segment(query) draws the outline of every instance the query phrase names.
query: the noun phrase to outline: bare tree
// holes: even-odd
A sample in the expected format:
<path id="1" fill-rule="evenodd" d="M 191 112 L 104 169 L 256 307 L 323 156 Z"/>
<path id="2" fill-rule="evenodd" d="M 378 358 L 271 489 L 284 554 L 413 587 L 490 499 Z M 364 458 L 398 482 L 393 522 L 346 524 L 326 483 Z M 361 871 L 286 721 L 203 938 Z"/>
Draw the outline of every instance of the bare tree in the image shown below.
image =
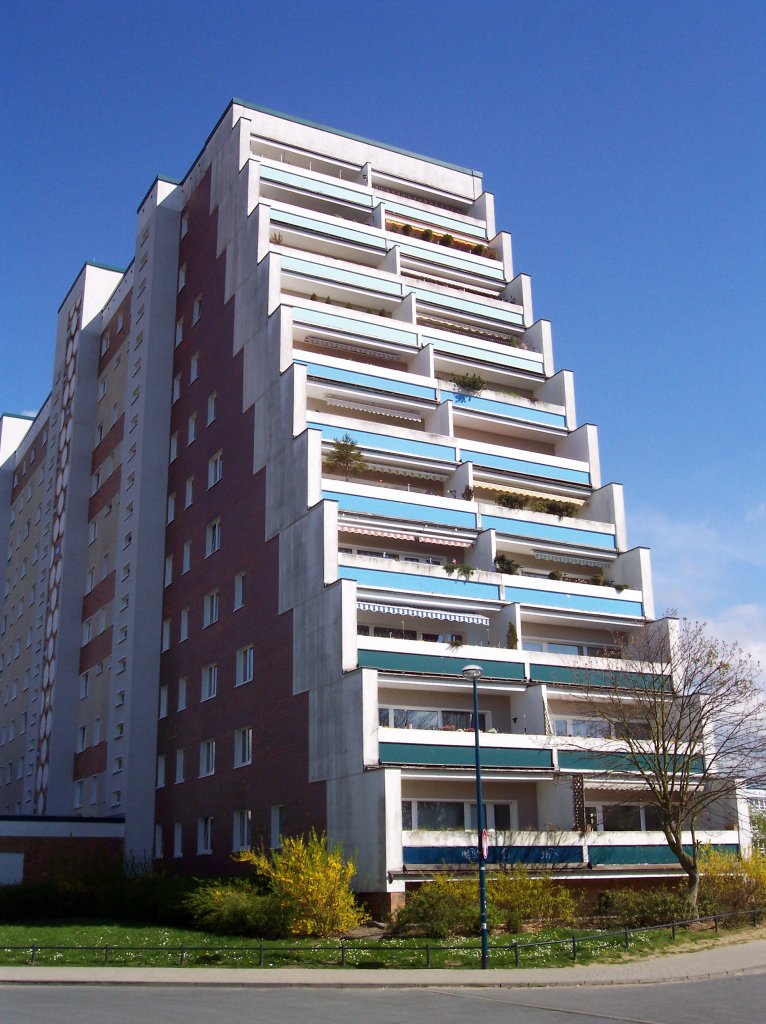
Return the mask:
<path id="1" fill-rule="evenodd" d="M 599 660 L 584 673 L 586 698 L 590 713 L 608 724 L 611 736 L 619 742 L 620 751 L 604 755 L 602 763 L 606 772 L 626 772 L 644 783 L 646 801 L 654 806 L 667 843 L 686 874 L 690 907 L 696 910 L 699 881 L 699 829 L 721 827 L 736 817 L 737 795 L 744 782 L 754 783 L 763 778 L 766 747 L 766 702 L 759 685 L 760 666 L 738 644 L 721 641 L 706 634 L 706 624 L 668 618 L 648 624 L 624 652 L 620 665 Z"/>

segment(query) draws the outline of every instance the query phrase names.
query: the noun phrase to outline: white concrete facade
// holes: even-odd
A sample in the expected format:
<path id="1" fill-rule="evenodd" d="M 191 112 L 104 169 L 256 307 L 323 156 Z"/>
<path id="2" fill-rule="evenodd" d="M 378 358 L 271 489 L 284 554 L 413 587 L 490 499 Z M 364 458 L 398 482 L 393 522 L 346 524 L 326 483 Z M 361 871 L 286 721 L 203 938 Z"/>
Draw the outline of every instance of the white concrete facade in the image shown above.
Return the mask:
<path id="1" fill-rule="evenodd" d="M 495 226 L 493 198 L 479 174 L 233 102 L 182 184 L 156 181 L 139 208 L 136 257 L 125 274 L 87 267 L 61 309 L 51 424 L 63 430 L 71 399 L 74 425 L 59 601 L 68 608 L 57 626 L 55 706 L 36 753 L 38 813 L 79 813 L 72 805 L 71 756 L 79 754 L 77 678 L 82 699 L 82 579 L 87 576 L 91 437 L 99 422 L 104 330 L 122 301 L 130 304 L 117 529 L 120 543 L 108 658 L 102 753 L 91 757 L 101 813 L 125 814 L 126 849 L 142 857 L 156 850 L 157 707 L 162 712 L 163 556 L 165 561 L 174 346 L 178 344 L 179 238 L 189 197 L 210 172 L 210 208 L 217 216 L 216 256 L 224 261 L 226 303 L 233 302 L 231 356 L 243 359 L 242 393 L 217 397 L 253 415 L 252 472 L 265 476 L 265 541 L 278 541 L 277 610 L 292 621 L 292 694 L 308 701 L 308 784 L 324 786 L 326 811 L 315 823 L 358 858 L 358 888 L 369 893 L 398 893 L 435 866 L 469 867 L 475 846 L 470 689 L 459 671 L 469 661 L 483 665 L 479 704 L 492 861 L 644 873 L 668 866 L 636 785 L 632 829 L 610 828 L 609 772 L 584 767 L 578 754 L 619 751 L 614 741 L 587 736 L 587 717 L 574 706 L 582 673 L 598 658 L 617 666 L 623 653 L 614 637 L 634 634 L 655 617 L 648 549 L 627 546 L 622 487 L 601 480 L 597 428 L 577 420 L 573 373 L 555 369 L 551 325 L 533 316 L 531 279 L 514 274 L 510 236 Z M 351 437 L 365 465 L 347 474 L 331 463 L 336 441 Z M 80 344 L 74 399 L 65 393 L 67 345 Z M 3 420 L 0 441 L 17 449 L 22 429 Z M 736 831 L 710 823 L 715 841 L 736 846 Z"/>

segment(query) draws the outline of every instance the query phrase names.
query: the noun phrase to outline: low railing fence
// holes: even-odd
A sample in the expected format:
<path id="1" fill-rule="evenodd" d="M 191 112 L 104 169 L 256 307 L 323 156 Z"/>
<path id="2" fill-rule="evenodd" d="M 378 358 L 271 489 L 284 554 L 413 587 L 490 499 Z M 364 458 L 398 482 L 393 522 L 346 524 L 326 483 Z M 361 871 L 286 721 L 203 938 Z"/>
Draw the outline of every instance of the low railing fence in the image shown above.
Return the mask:
<path id="1" fill-rule="evenodd" d="M 421 945 L 387 947 L 384 940 L 372 943 L 350 940 L 342 940 L 332 945 L 319 943 L 308 946 L 281 946 L 263 943 L 247 946 L 197 946 L 182 944 L 178 946 L 68 945 L 49 945 L 37 944 L 14 946 L 0 946 L 0 964 L 4 954 L 27 952 L 27 965 L 39 965 L 41 953 L 93 953 L 96 966 L 116 965 L 114 959 L 125 953 L 164 953 L 170 961 L 166 966 L 187 967 L 200 953 L 219 958 L 235 954 L 249 966 L 258 967 L 273 966 L 266 961 L 286 954 L 292 959 L 300 959 L 302 954 L 328 953 L 324 966 L 386 967 L 382 961 L 387 953 L 400 959 L 403 954 L 423 953 L 423 966 L 432 968 L 434 953 L 450 952 L 475 953 L 478 959 L 481 953 L 481 946 L 428 942 Z M 614 941 L 629 949 L 632 937 L 642 933 L 670 930 L 674 942 L 678 930 L 694 925 L 711 924 L 716 933 L 725 920 L 744 917 L 747 923 L 755 926 L 766 917 L 766 907 L 675 920 L 659 924 L 629 927 L 582 936 L 572 936 L 531 942 L 490 943 L 490 966 L 492 953 L 512 953 L 514 967 L 523 966 L 522 953 L 527 950 L 544 948 L 567 947 L 571 950 L 571 960 L 576 961 L 580 950 L 589 943 Z M 376 961 L 353 963 L 353 953 L 375 951 Z M 133 958 L 130 966 L 140 966 Z M 63 961 L 59 959 L 56 964 L 63 965 Z"/>

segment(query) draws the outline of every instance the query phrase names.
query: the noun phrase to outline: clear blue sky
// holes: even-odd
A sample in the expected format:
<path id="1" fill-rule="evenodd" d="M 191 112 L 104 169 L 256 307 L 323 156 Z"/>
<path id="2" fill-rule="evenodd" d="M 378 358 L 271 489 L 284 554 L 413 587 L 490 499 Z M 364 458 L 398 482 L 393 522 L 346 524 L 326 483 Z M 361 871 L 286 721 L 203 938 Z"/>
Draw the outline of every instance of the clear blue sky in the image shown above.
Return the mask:
<path id="1" fill-rule="evenodd" d="M 157 173 L 181 178 L 232 96 L 484 171 L 486 188 L 496 194 L 498 224 L 513 233 L 516 268 L 532 275 L 536 315 L 552 320 L 557 366 L 575 370 L 579 419 L 599 424 L 604 479 L 626 484 L 630 543 L 653 547 L 657 604 L 708 619 L 721 635 L 742 638 L 766 663 L 766 267 L 764 173 L 766 162 L 766 6 L 761 2 L 605 2 L 390 0 L 384 4 L 284 2 L 33 2 L 5 6 L 0 56 L 2 215 L 0 410 L 35 410 L 48 393 L 56 310 L 85 259 L 126 266 L 133 251 L 136 206 Z"/>

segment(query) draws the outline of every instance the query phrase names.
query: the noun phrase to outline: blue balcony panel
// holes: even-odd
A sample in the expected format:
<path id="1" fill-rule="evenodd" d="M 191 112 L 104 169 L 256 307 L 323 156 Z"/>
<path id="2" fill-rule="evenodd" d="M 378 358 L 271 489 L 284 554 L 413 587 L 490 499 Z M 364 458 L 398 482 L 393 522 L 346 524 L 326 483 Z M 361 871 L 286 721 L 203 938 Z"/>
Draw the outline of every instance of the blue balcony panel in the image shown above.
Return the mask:
<path id="1" fill-rule="evenodd" d="M 456 455 L 454 447 L 419 441 L 413 439 L 358 430 L 359 429 L 312 422 L 307 424 L 308 427 L 321 430 L 323 439 L 336 440 L 347 434 L 353 437 L 356 443 L 362 447 L 444 461 L 456 462 Z"/>
<path id="2" fill-rule="evenodd" d="M 435 388 L 413 383 L 389 376 L 385 377 L 329 366 L 324 364 L 305 362 L 301 360 L 296 360 L 299 364 L 307 366 L 308 376 L 316 378 L 343 383 L 378 391 L 434 401 L 436 400 L 436 392 Z"/>
<path id="3" fill-rule="evenodd" d="M 308 277 L 393 296 L 398 299 L 402 297 L 403 288 L 401 283 L 354 271 L 347 270 L 330 265 L 286 256 L 282 256 L 281 265 L 283 272 L 297 274 Z"/>
<path id="4" fill-rule="evenodd" d="M 507 402 L 503 402 L 457 392 L 450 396 L 443 396 L 443 400 L 452 401 L 458 409 L 466 409 L 470 411 L 483 412 L 490 415 L 523 420 L 542 425 L 565 428 L 566 420 L 563 414 L 553 413 Z"/>
<path id="5" fill-rule="evenodd" d="M 640 617 L 644 614 L 642 602 L 562 593 L 515 586 L 505 585 L 505 600 L 526 605 L 539 606 L 594 613 Z M 515 580 L 519 577 L 511 577 Z"/>
<path id="6" fill-rule="evenodd" d="M 414 245 L 402 240 L 403 236 L 396 238 L 395 244 L 399 247 L 402 253 L 411 257 L 443 266 L 453 268 L 458 271 L 491 279 L 500 282 L 504 281 L 503 268 L 496 263 L 479 263 L 456 255 L 454 251 L 445 247 L 421 246 Z"/>
<path id="7" fill-rule="evenodd" d="M 654 865 L 677 864 L 677 858 L 666 844 L 652 845 L 599 845 L 589 844 L 589 861 L 594 867 L 624 865 Z M 713 844 L 713 849 L 730 854 L 736 854 L 740 851 L 738 844 Z M 691 845 L 684 845 L 684 849 L 689 853 L 693 853 Z"/>
<path id="8" fill-rule="evenodd" d="M 372 208 L 373 204 L 373 197 L 369 192 L 353 189 L 267 165 L 262 163 L 260 169 L 260 180 L 299 189 L 356 205 L 361 207 Z"/>
<path id="9" fill-rule="evenodd" d="M 551 464 L 539 463 L 467 449 L 461 446 L 462 460 L 474 462 L 476 465 L 531 476 L 542 477 L 580 484 L 588 485 L 590 481 L 590 474 L 586 471 L 570 469 Z"/>
<path id="10" fill-rule="evenodd" d="M 409 347 L 418 347 L 418 336 L 415 332 L 393 327 L 383 322 L 381 318 L 376 317 L 363 321 L 323 311 L 295 305 L 293 309 L 293 319 L 295 323 L 307 324 L 314 327 L 327 329 L 338 333 L 389 342 Z"/>
<path id="11" fill-rule="evenodd" d="M 379 763 L 390 765 L 416 765 L 470 767 L 475 766 L 475 745 L 463 746 L 432 744 L 397 743 L 379 742 Z M 553 766 L 551 751 L 529 748 L 490 747 L 482 744 L 480 748 L 482 768 L 525 768 L 551 770 Z"/>
<path id="12" fill-rule="evenodd" d="M 363 568 L 359 566 L 340 565 L 338 570 L 340 578 L 356 580 L 361 586 L 378 589 L 410 591 L 459 598 L 466 598 L 495 601 L 499 599 L 499 587 L 493 584 L 473 582 L 447 577 L 441 578 L 437 576 Z"/>
<path id="13" fill-rule="evenodd" d="M 461 677 L 462 668 L 466 665 L 466 658 L 372 649 L 360 649 L 358 653 L 358 662 L 360 667 L 376 668 L 385 671 L 432 675 Z M 471 658 L 471 662 L 480 665 L 484 671 L 483 678 L 494 680 L 523 681 L 525 677 L 523 663 L 495 661 L 484 658 Z"/>
<path id="14" fill-rule="evenodd" d="M 655 755 L 649 753 L 632 755 L 616 751 L 579 750 L 575 751 L 559 750 L 558 756 L 559 768 L 565 770 L 610 772 L 636 772 L 645 765 L 650 770 Z M 691 759 L 689 770 L 695 774 L 701 772 L 704 766 L 703 759 L 698 756 Z M 682 755 L 676 755 L 676 768 L 680 771 L 685 759 Z M 670 757 L 668 765 L 670 768 Z"/>
<path id="15" fill-rule="evenodd" d="M 455 232 L 467 236 L 475 237 L 484 241 L 488 238 L 486 228 L 475 225 L 444 215 L 411 207 L 399 202 L 391 201 L 386 197 L 385 202 L 386 212 L 395 214 L 400 217 L 437 226 L 449 232 Z"/>
<path id="16" fill-rule="evenodd" d="M 407 522 L 419 521 L 424 523 L 470 529 L 476 529 L 476 513 L 441 508 L 429 505 L 375 498 L 342 492 L 324 490 L 323 498 L 338 501 L 340 509 L 344 511 L 403 520 Z"/>
<path id="17" fill-rule="evenodd" d="M 572 545 L 594 547 L 612 550 L 616 550 L 616 539 L 614 535 L 570 527 L 566 527 L 499 516 L 495 516 L 482 513 L 481 518 L 482 529 L 495 529 L 498 534 L 509 536 L 517 536 Z"/>
<path id="18" fill-rule="evenodd" d="M 435 351 L 457 356 L 463 359 L 474 360 L 499 366 L 503 368 L 517 369 L 542 376 L 544 372 L 542 361 L 518 354 L 524 350 L 508 346 L 506 351 L 499 352 L 468 342 L 460 342 L 433 336 L 424 331 L 423 336 L 423 343 L 433 345 Z"/>
<path id="19" fill-rule="evenodd" d="M 583 849 L 580 845 L 566 846 L 528 846 L 489 846 L 487 864 L 580 864 L 584 862 Z M 478 852 L 476 846 L 441 846 L 429 847 L 403 846 L 403 865 L 409 867 L 427 866 L 440 864 L 461 865 L 478 864 Z"/>
<path id="20" fill-rule="evenodd" d="M 412 290 L 418 299 L 431 305 L 450 310 L 460 311 L 466 314 L 484 319 L 515 326 L 524 326 L 524 314 L 511 310 L 507 310 L 476 301 L 461 299 L 453 295 L 413 286 Z"/>
<path id="21" fill-rule="evenodd" d="M 387 247 L 385 239 L 381 236 L 355 229 L 342 223 L 332 224 L 312 218 L 298 215 L 290 212 L 272 208 L 271 215 L 271 223 L 284 225 L 331 237 L 346 242 L 350 242 L 385 251 Z"/>
<path id="22" fill-rule="evenodd" d="M 530 677 L 531 681 L 556 684 L 571 684 L 583 686 L 618 686 L 622 688 L 643 688 L 646 684 L 646 677 L 639 673 L 627 672 L 612 672 L 608 670 L 591 668 L 590 666 L 580 668 L 561 665 L 548 665 L 530 664 Z"/>

